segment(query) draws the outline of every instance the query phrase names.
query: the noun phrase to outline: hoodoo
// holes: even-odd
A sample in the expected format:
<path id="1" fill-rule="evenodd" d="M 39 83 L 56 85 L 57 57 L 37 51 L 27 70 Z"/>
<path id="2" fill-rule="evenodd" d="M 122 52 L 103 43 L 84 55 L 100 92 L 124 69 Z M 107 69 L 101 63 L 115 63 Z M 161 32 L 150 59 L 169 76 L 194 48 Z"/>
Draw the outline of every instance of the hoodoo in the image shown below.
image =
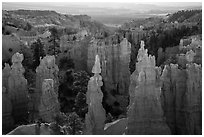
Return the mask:
<path id="1" fill-rule="evenodd" d="M 86 102 L 88 105 L 88 112 L 86 115 L 85 121 L 86 127 L 86 134 L 92 134 L 99 135 L 104 134 L 104 129 L 106 117 L 106 113 L 102 105 L 103 94 L 100 87 L 103 85 L 102 78 L 100 75 L 101 71 L 100 64 L 100 60 L 98 55 L 96 55 L 95 59 L 95 63 L 92 70 L 92 73 L 94 73 L 94 76 L 90 78 L 89 82 L 88 83 L 88 90 L 86 94 Z"/>
<path id="2" fill-rule="evenodd" d="M 17 53 L 12 56 L 12 63 L 13 63 L 11 67 L 10 75 L 8 79 L 8 93 L 9 93 L 13 108 L 13 115 L 15 122 L 21 121 L 23 116 L 25 118 L 26 118 L 28 114 L 28 105 L 27 107 L 28 101 L 28 96 L 27 81 L 24 77 L 23 72 L 24 74 L 25 70 L 22 65 L 22 62 L 24 58 L 23 54 Z"/>
<path id="3" fill-rule="evenodd" d="M 147 134 L 151 135 L 166 134 L 170 134 L 170 130 L 165 121 L 163 116 L 163 112 L 161 104 L 160 95 L 161 92 L 159 82 L 160 69 L 157 67 L 155 67 L 155 57 L 147 54 L 147 49 L 144 49 L 144 43 L 145 42 L 141 41 L 141 48 L 139 49 L 137 58 L 138 62 L 136 64 L 136 69 L 134 73 L 133 73 L 131 77 L 130 94 L 130 103 L 128 113 L 128 122 L 127 127 L 126 134 L 132 135 L 136 135 L 140 134 L 142 135 Z"/>
<path id="4" fill-rule="evenodd" d="M 34 110 L 30 110 L 33 111 L 32 117 L 37 118 L 38 116 L 38 108 L 40 104 L 40 100 L 42 95 L 43 90 L 42 86 L 44 79 L 52 79 L 53 81 L 53 92 L 58 95 L 58 85 L 59 87 L 58 74 L 59 69 L 58 67 L 55 63 L 55 58 L 56 57 L 47 55 L 47 56 L 40 60 L 40 64 L 36 69 L 36 88 L 33 94 L 31 95 L 33 107 Z"/>

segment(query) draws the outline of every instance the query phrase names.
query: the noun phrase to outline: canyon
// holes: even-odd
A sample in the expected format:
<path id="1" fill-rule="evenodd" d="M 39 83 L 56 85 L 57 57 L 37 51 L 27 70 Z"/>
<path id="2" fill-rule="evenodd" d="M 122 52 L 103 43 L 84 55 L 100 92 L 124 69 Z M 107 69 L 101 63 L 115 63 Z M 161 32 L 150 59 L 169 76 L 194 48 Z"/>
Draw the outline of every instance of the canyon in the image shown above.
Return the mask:
<path id="1" fill-rule="evenodd" d="M 4 28 L 2 45 L 3 49 L 2 88 L 2 98 L 3 134 L 8 132 L 17 127 L 25 129 L 20 125 L 33 126 L 36 124 L 38 126 L 48 123 L 47 127 L 54 129 L 57 134 L 59 129 L 66 134 L 105 135 L 202 135 L 202 32 L 200 35 L 200 10 L 192 11 L 180 12 L 170 15 L 166 18 L 150 18 L 130 21 L 124 24 L 119 28 L 114 31 L 99 23 L 92 20 L 89 16 L 83 15 L 63 15 L 53 11 L 40 11 L 21 10 L 17 11 L 3 11 Z M 54 45 L 54 51 L 59 49 L 59 53 L 49 54 L 49 46 Z M 181 13 L 185 19 L 178 17 Z M 51 31 L 53 26 L 56 32 Z"/>

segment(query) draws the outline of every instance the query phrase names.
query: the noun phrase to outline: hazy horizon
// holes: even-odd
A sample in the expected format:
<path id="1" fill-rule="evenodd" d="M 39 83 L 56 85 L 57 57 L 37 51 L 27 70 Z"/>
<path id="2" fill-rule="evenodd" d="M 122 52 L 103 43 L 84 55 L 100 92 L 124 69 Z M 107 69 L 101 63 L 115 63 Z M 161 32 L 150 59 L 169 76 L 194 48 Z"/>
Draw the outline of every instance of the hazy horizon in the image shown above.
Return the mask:
<path id="1" fill-rule="evenodd" d="M 80 14 L 87 15 L 92 17 L 92 19 L 99 21 L 105 24 L 119 24 L 123 23 L 127 20 L 134 19 L 132 18 L 137 18 L 148 17 L 158 15 L 163 15 L 174 12 L 179 11 L 177 10 L 196 8 L 202 8 L 202 2 L 138 2 L 132 3 L 126 2 L 128 3 L 110 2 L 77 2 L 25 2 L 3 2 L 2 5 L 2 9 L 5 10 L 16 10 L 20 9 L 31 10 L 53 10 L 59 13 L 64 14 L 78 15 Z"/>
<path id="2" fill-rule="evenodd" d="M 127 3 L 105 2 L 48 2 L 50 3 L 46 2 L 2 2 L 2 9 L 5 10 L 9 10 L 26 9 L 47 10 L 53 10 L 57 9 L 58 11 L 58 12 L 62 13 L 64 9 L 58 9 L 56 8 L 63 7 L 73 7 L 79 10 L 78 8 L 82 6 L 86 6 L 87 7 L 82 7 L 87 9 L 96 8 L 110 8 L 117 9 L 122 8 L 126 9 L 129 8 L 131 9 L 135 7 L 142 6 L 153 6 L 155 7 L 150 7 L 150 9 L 157 7 L 159 10 L 159 8 L 168 7 L 174 8 L 185 7 L 197 7 L 202 6 L 202 2 L 143 2 L 137 3 L 139 2 L 133 3 Z M 69 9 L 66 11 L 64 11 L 66 14 L 69 10 Z M 26 7 L 28 6 L 33 6 L 31 7 Z M 55 7 L 55 9 L 52 8 Z M 71 12 L 73 12 L 72 10 Z"/>

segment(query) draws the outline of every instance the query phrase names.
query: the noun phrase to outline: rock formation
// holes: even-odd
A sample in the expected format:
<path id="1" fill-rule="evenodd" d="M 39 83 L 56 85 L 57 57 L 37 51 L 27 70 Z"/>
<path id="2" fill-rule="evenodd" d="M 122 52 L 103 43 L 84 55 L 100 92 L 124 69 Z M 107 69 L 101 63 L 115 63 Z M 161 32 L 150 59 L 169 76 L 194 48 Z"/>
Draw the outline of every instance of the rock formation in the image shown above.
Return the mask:
<path id="1" fill-rule="evenodd" d="M 186 65 L 191 62 L 195 62 L 195 56 L 197 57 L 199 56 L 196 56 L 196 53 L 191 50 L 189 51 L 187 51 L 186 54 L 180 53 L 182 54 L 177 55 L 177 61 L 179 68 L 181 68 L 186 69 Z"/>
<path id="2" fill-rule="evenodd" d="M 22 63 L 23 59 L 24 59 L 23 54 L 17 53 L 12 56 L 12 63 L 13 63 L 11 67 L 10 75 L 8 79 L 8 92 L 10 96 L 13 108 L 13 114 L 15 122 L 22 120 L 22 118 L 26 118 L 26 117 L 28 113 L 28 106 L 27 108 L 28 100 L 28 96 L 27 81 L 24 77 L 23 74 L 25 71 L 21 63 Z"/>
<path id="3" fill-rule="evenodd" d="M 165 58 L 165 52 L 163 52 L 163 48 L 160 47 L 158 50 L 157 63 L 156 61 L 157 66 L 159 66 L 164 62 Z"/>
<path id="4" fill-rule="evenodd" d="M 58 71 L 59 71 L 58 67 L 55 63 L 55 57 L 53 56 L 48 55 L 46 56 L 42 59 L 41 58 L 40 64 L 36 69 L 36 75 L 37 73 L 36 80 L 36 89 L 41 91 L 42 83 L 44 79 L 53 79 L 54 81 L 54 90 L 57 94 L 58 92 Z"/>
<path id="5" fill-rule="evenodd" d="M 188 63 L 186 65 L 186 69 L 179 69 L 177 64 L 174 64 L 166 65 L 163 71 L 162 76 L 162 101 L 165 117 L 166 115 L 167 123 L 171 130 L 172 134 L 202 134 L 202 79 L 202 72 L 201 65 L 198 65 L 194 63 L 192 63 L 194 59 L 195 53 L 192 51 L 190 51 L 186 53 L 186 59 Z"/>
<path id="6" fill-rule="evenodd" d="M 135 64 L 137 60 L 137 57 L 138 51 L 140 48 L 140 41 L 144 39 L 144 38 L 148 36 L 148 33 L 146 31 L 135 29 L 137 30 L 129 30 L 124 33 L 126 34 L 124 34 L 127 39 L 131 44 L 131 55 L 130 59 L 131 57 L 130 64 L 130 72 L 133 73 L 135 69 Z"/>
<path id="7" fill-rule="evenodd" d="M 11 129 L 12 129 L 14 125 L 14 121 L 12 115 L 12 105 L 8 92 L 6 92 L 6 88 L 4 86 L 2 89 L 2 132 L 3 134 L 7 132 Z"/>
<path id="8" fill-rule="evenodd" d="M 58 62 L 60 60 L 61 56 L 65 56 L 73 60 L 74 65 L 74 69 L 78 71 L 82 70 L 87 71 L 87 61 L 88 47 L 90 40 L 91 37 L 90 36 L 78 41 L 79 40 L 70 41 L 68 40 L 70 35 L 65 35 L 61 37 L 60 38 L 60 46 L 62 53 L 59 54 L 56 59 L 57 59 L 56 62 Z"/>
<path id="9" fill-rule="evenodd" d="M 110 123 L 107 123 L 104 128 L 106 136 L 107 135 L 123 135 L 125 132 L 126 127 L 127 123 L 127 118 L 121 118 L 123 119 L 119 119 Z"/>
<path id="10" fill-rule="evenodd" d="M 31 99 L 32 97 L 33 111 L 32 109 L 34 117 L 35 118 L 38 114 L 38 108 L 40 104 L 40 100 L 42 93 L 42 86 L 44 79 L 53 79 L 54 85 L 54 91 L 57 95 L 58 93 L 58 88 L 59 84 L 58 77 L 58 71 L 59 71 L 58 67 L 55 63 L 55 58 L 56 57 L 47 55 L 42 59 L 41 60 L 40 65 L 37 67 L 36 72 L 36 89 L 34 94 L 33 92 Z"/>
<path id="11" fill-rule="evenodd" d="M 128 113 L 128 120 L 126 134 L 132 135 L 143 134 L 141 135 L 147 134 L 151 135 L 154 134 L 158 135 L 159 134 L 170 134 L 170 130 L 165 121 L 163 116 L 163 112 L 161 104 L 160 95 L 161 92 L 159 82 L 160 68 L 155 67 L 155 57 L 147 54 L 147 49 L 144 49 L 144 43 L 145 42 L 141 41 L 141 47 L 138 52 L 137 58 L 138 62 L 136 64 L 136 68 L 135 72 L 131 75 L 131 83 L 129 92 L 130 94 L 130 101 Z"/>
<path id="12" fill-rule="evenodd" d="M 196 55 L 194 57 L 194 63 L 198 64 L 202 64 L 202 47 L 197 47 L 195 50 Z"/>
<path id="13" fill-rule="evenodd" d="M 94 76 L 90 78 L 89 82 L 88 83 L 88 89 L 86 95 L 86 102 L 88 105 L 88 112 L 86 115 L 85 121 L 86 125 L 86 134 L 92 134 L 99 135 L 104 134 L 104 128 L 106 117 L 106 113 L 102 105 L 103 94 L 100 88 L 103 85 L 102 78 L 99 74 L 101 73 L 101 70 L 99 57 L 100 56 L 96 55 L 95 60 L 95 64 L 92 70 L 92 73 L 94 73 Z"/>
<path id="14" fill-rule="evenodd" d="M 12 57 L 16 52 L 20 52 L 21 51 L 21 47 L 22 49 L 24 44 L 21 40 L 19 40 L 18 36 L 17 36 L 14 34 L 10 35 L 2 35 L 2 62 L 3 60 L 7 61 L 12 58 Z"/>
<path id="15" fill-rule="evenodd" d="M 3 70 L 2 71 L 2 86 L 6 88 L 6 90 L 8 90 L 8 79 L 10 75 L 11 67 L 10 68 L 9 64 L 5 63 L 5 66 Z M 7 91 L 7 92 L 8 92 L 9 91 Z"/>
<path id="16" fill-rule="evenodd" d="M 58 114 L 60 110 L 60 106 L 58 101 L 58 97 L 54 90 L 54 81 L 51 79 L 44 79 L 43 83 L 42 84 L 42 94 L 40 99 L 39 112 L 40 119 L 41 117 L 44 122 L 49 122 L 49 123 L 54 121 L 54 117 Z"/>
<path id="17" fill-rule="evenodd" d="M 113 90 L 117 92 L 116 100 L 120 103 L 121 107 L 126 108 L 128 104 L 127 103 L 127 98 L 125 102 L 125 97 L 128 96 L 129 78 L 130 75 L 129 66 L 130 59 L 131 45 L 127 40 L 125 37 L 119 44 L 113 44 L 109 45 L 104 41 L 100 42 L 102 41 L 95 39 L 92 40 L 92 44 L 88 47 L 88 57 L 87 64 L 89 73 L 94 63 L 94 59 L 96 55 L 100 55 L 99 56 L 101 60 L 102 72 L 101 74 L 103 78 L 105 86 L 105 90 L 109 93 Z M 120 100 L 121 97 L 124 100 Z"/>

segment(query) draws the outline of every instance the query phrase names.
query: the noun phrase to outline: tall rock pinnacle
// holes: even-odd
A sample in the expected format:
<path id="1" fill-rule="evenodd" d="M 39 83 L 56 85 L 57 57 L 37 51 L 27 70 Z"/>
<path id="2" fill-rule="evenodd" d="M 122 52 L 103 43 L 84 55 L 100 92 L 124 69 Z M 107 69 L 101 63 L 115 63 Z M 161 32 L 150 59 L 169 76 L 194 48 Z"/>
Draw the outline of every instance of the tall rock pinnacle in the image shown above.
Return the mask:
<path id="1" fill-rule="evenodd" d="M 11 98 L 11 100 L 13 107 L 13 114 L 15 122 L 21 121 L 22 117 L 26 117 L 28 113 L 28 105 L 27 107 L 28 101 L 28 96 L 27 81 L 24 77 L 23 72 L 24 74 L 25 70 L 22 65 L 22 62 L 24 58 L 23 54 L 17 53 L 12 56 L 12 64 L 10 72 L 10 75 L 8 79 L 8 92 Z"/>
<path id="2" fill-rule="evenodd" d="M 90 79 L 88 83 L 88 90 L 86 94 L 86 102 L 88 105 L 88 112 L 86 115 L 85 121 L 86 125 L 86 134 L 92 134 L 99 135 L 104 134 L 104 127 L 105 123 L 106 115 L 105 111 L 102 105 L 103 94 L 100 87 L 103 85 L 102 78 L 99 74 L 101 72 L 99 56 L 97 54 L 95 58 L 95 63 L 93 68 L 92 71 L 94 74 L 94 76 L 90 78 Z"/>
<path id="3" fill-rule="evenodd" d="M 130 101 L 128 113 L 128 122 L 127 127 L 126 134 L 132 135 L 136 135 L 140 134 L 142 135 L 147 134 L 152 135 L 157 134 L 170 134 L 170 130 L 165 121 L 163 117 L 163 112 L 160 98 L 161 88 L 158 83 L 159 83 L 159 77 L 160 69 L 157 67 L 155 67 L 155 57 L 147 54 L 147 49 L 144 49 L 144 43 L 142 40 L 141 44 L 141 48 L 139 49 L 137 59 L 138 57 L 138 61 L 136 64 L 136 69 L 131 76 L 131 82 L 129 91 L 130 95 Z"/>
<path id="4" fill-rule="evenodd" d="M 95 57 L 95 63 L 92 69 L 92 73 L 96 74 L 97 72 L 98 74 L 101 73 L 101 69 L 99 56 L 97 54 Z"/>

